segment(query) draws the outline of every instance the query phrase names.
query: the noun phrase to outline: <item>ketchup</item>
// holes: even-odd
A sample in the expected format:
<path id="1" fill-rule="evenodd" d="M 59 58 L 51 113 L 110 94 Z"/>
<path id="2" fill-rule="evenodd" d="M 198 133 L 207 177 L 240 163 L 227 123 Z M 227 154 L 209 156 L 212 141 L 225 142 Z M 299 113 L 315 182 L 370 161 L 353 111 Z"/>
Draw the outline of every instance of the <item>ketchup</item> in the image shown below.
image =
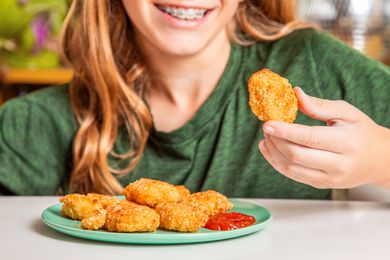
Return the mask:
<path id="1" fill-rule="evenodd" d="M 231 212 L 229 213 L 221 213 L 210 217 L 208 221 L 204 227 L 210 230 L 225 230 L 223 231 L 237 229 L 249 226 L 255 223 L 256 219 L 252 216 L 236 212 Z"/>

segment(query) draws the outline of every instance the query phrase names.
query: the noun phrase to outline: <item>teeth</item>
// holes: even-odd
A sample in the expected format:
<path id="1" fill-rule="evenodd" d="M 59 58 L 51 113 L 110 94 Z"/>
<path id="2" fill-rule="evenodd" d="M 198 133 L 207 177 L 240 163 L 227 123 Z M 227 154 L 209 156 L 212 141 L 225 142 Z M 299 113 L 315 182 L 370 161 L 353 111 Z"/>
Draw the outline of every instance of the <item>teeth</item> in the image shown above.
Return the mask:
<path id="1" fill-rule="evenodd" d="M 206 9 L 195 9 L 191 8 L 187 9 L 181 8 L 177 8 L 160 5 L 156 6 L 161 10 L 177 18 L 184 20 L 190 20 L 199 19 L 203 18 L 203 17 L 207 11 Z"/>

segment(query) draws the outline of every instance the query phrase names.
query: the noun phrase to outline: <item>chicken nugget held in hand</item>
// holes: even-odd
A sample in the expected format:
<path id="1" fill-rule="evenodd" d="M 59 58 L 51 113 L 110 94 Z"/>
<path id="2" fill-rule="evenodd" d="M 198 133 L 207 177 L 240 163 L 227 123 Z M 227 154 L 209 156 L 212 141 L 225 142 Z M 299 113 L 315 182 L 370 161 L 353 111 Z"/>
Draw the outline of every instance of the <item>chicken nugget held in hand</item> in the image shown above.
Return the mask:
<path id="1" fill-rule="evenodd" d="M 268 69 L 264 69 L 253 74 L 249 80 L 248 84 L 249 96 L 249 105 L 253 113 L 262 121 L 267 121 L 271 120 L 282 121 L 290 123 L 293 123 L 296 118 L 298 109 L 298 101 L 291 85 L 288 80 L 275 73 Z"/>

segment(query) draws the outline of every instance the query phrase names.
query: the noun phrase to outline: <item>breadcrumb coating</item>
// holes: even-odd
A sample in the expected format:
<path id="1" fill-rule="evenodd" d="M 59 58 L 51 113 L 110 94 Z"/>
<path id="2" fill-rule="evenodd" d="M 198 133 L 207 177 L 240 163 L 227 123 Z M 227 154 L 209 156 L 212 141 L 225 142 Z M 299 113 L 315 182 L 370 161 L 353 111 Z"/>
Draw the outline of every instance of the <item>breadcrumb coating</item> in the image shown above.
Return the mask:
<path id="1" fill-rule="evenodd" d="M 298 102 L 292 87 L 288 80 L 275 73 L 268 69 L 264 69 L 253 74 L 249 80 L 248 84 L 249 96 L 249 105 L 253 113 L 262 121 L 275 120 L 293 123 L 297 116 Z"/>
<path id="2" fill-rule="evenodd" d="M 208 214 L 209 216 L 218 214 L 219 213 L 223 213 L 229 210 L 233 207 L 233 205 L 228 199 L 228 198 L 220 193 L 213 190 L 209 190 L 207 191 L 199 192 L 191 194 L 184 202 L 185 203 L 195 206 L 200 208 Z"/>
<path id="3" fill-rule="evenodd" d="M 100 209 L 101 208 L 101 204 L 96 201 L 92 200 L 86 196 L 85 195 L 77 194 L 70 194 L 60 198 L 60 202 L 64 203 L 63 204 L 61 212 L 63 216 L 71 218 L 76 220 L 80 220 L 90 215 L 95 211 Z"/>
<path id="4" fill-rule="evenodd" d="M 102 194 L 92 193 L 88 193 L 87 196 L 88 197 L 92 200 L 97 202 L 101 204 L 102 208 L 106 208 L 110 206 L 115 205 L 123 201 L 123 200 L 113 196 L 104 195 Z"/>
<path id="5" fill-rule="evenodd" d="M 178 185 L 180 186 L 175 186 L 175 187 L 180 194 L 181 198 L 181 200 L 183 200 L 189 197 L 190 195 L 190 191 L 183 185 Z"/>
<path id="6" fill-rule="evenodd" d="M 183 188 L 178 188 L 171 184 L 161 181 L 144 178 L 143 178 L 130 184 L 124 189 L 123 193 L 128 201 L 132 201 L 142 205 L 145 205 L 153 208 L 157 205 L 164 202 L 169 202 L 174 203 L 179 202 L 183 200 L 182 194 L 184 194 Z"/>
<path id="7" fill-rule="evenodd" d="M 97 210 L 93 212 L 89 216 L 82 219 L 81 226 L 83 229 L 92 230 L 97 230 L 103 227 L 105 223 L 106 219 L 107 210 L 103 209 L 99 210 Z"/>
<path id="8" fill-rule="evenodd" d="M 105 209 L 109 206 L 114 205 L 122 201 L 124 201 L 117 198 L 110 196 L 98 194 L 91 193 L 87 195 L 77 194 L 69 194 L 59 199 L 63 204 L 61 212 L 63 216 L 71 218 L 77 220 L 81 220 L 86 217 L 90 216 L 92 213 L 101 209 Z"/>
<path id="9" fill-rule="evenodd" d="M 160 223 L 160 218 L 158 214 L 152 209 L 146 206 L 139 205 L 128 201 L 124 201 L 107 209 L 107 212 L 105 224 L 104 228 L 111 232 L 153 232 L 159 227 Z"/>
<path id="10" fill-rule="evenodd" d="M 182 232 L 196 232 L 197 230 L 205 225 L 208 219 L 208 215 L 204 211 L 197 207 L 189 204 L 183 203 L 163 203 L 156 206 L 155 210 L 159 214 L 160 218 L 160 228 Z"/>

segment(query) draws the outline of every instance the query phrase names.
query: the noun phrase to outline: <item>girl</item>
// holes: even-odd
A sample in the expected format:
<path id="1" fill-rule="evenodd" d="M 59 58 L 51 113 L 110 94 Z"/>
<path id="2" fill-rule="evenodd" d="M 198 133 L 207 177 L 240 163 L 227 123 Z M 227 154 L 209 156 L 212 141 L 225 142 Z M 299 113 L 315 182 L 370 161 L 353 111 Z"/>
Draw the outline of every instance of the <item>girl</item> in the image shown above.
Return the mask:
<path id="1" fill-rule="evenodd" d="M 0 111 L 0 181 L 3 193 L 20 194 L 50 194 L 70 192 L 120 194 L 123 186 L 142 177 L 165 180 L 173 184 L 184 184 L 193 191 L 214 189 L 230 197 L 260 197 L 330 199 L 332 188 L 349 188 L 368 183 L 390 187 L 390 123 L 390 72 L 388 68 L 363 56 L 329 36 L 312 29 L 294 20 L 292 0 L 104 0 L 90 1 L 74 0 L 64 26 L 62 41 L 64 55 L 75 71 L 75 77 L 69 85 L 54 87 L 8 102 Z M 263 126 L 251 112 L 248 105 L 247 81 L 252 73 L 263 68 L 268 68 L 288 78 L 292 84 L 302 86 L 311 97 L 296 87 L 301 112 L 295 124 L 268 122 Z"/>

